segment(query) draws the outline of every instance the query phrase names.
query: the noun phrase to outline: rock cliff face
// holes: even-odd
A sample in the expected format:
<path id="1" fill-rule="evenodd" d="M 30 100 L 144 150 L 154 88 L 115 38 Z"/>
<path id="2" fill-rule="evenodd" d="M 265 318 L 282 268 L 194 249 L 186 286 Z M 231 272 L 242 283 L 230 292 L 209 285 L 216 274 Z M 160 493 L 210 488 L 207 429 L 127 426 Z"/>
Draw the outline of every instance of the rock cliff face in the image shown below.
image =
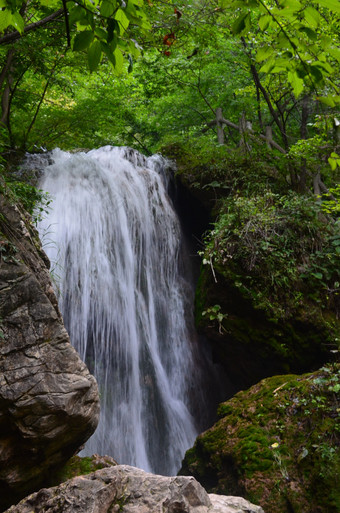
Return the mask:
<path id="1" fill-rule="evenodd" d="M 262 508 L 254 505 L 242 498 L 212 495 L 208 495 L 199 483 L 193 477 L 167 477 L 150 474 L 134 467 L 118 465 L 114 467 L 106 468 L 85 476 L 76 477 L 57 487 L 40 490 L 9 509 L 6 513 L 42 513 L 47 511 L 55 513 L 72 513 L 76 511 L 96 513 L 157 513 L 161 512 L 166 513 L 263 513 Z"/>
<path id="2" fill-rule="evenodd" d="M 71 345 L 60 314 L 47 269 L 48 261 L 40 246 L 37 235 L 19 208 L 11 205 L 6 198 L 0 195 L 0 509 L 6 507 L 40 486 L 49 472 L 61 465 L 84 443 L 95 430 L 99 415 L 99 400 L 97 386 L 94 378 Z"/>

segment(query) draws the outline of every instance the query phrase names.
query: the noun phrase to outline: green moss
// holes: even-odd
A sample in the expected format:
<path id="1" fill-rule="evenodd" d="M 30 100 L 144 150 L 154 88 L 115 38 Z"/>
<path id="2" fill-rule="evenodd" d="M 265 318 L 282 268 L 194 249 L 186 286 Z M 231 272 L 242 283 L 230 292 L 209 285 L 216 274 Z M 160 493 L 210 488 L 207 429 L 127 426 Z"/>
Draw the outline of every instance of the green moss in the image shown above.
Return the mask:
<path id="1" fill-rule="evenodd" d="M 216 425 L 198 438 L 189 458 L 185 458 L 183 467 L 187 472 L 191 471 L 196 478 L 207 486 L 210 476 L 215 476 L 209 491 L 230 494 L 229 482 L 237 476 L 237 483 L 231 486 L 244 490 L 247 498 L 261 504 L 266 513 L 281 513 L 317 511 L 321 513 L 337 513 L 340 509 L 339 491 L 340 487 L 340 412 L 338 398 L 340 387 L 340 365 L 328 365 L 316 372 L 300 376 L 291 375 L 267 378 L 247 391 L 240 392 L 218 409 L 222 417 Z"/>
<path id="2" fill-rule="evenodd" d="M 49 486 L 55 486 L 61 483 L 73 478 L 77 476 L 89 474 L 98 470 L 106 467 L 112 465 L 112 459 L 110 458 L 105 459 L 105 457 L 100 457 L 99 462 L 95 456 L 89 457 L 82 457 L 75 455 L 64 465 L 64 467 L 54 474 L 50 479 Z"/>

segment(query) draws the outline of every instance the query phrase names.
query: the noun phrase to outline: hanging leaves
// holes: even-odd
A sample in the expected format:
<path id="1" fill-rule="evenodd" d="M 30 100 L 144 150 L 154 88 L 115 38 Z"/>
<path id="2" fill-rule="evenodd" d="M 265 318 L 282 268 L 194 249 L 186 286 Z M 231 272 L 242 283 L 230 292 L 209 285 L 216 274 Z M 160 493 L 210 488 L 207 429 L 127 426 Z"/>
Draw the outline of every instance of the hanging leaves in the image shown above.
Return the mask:
<path id="1" fill-rule="evenodd" d="M 113 66 L 121 71 L 124 64 L 124 57 L 129 63 L 130 72 L 132 68 L 131 54 L 135 57 L 140 53 L 141 47 L 129 38 L 128 30 L 131 24 L 138 27 L 140 35 L 152 29 L 144 8 L 144 0 L 138 0 L 84 0 L 80 2 L 53 0 L 39 0 L 34 3 L 34 8 L 30 5 L 30 10 L 35 9 L 34 21 L 41 21 L 38 17 L 49 17 L 56 10 L 58 16 L 63 16 L 62 6 L 67 5 L 67 13 L 68 25 L 73 36 L 72 47 L 74 51 L 87 51 L 88 64 L 91 71 L 97 70 L 103 52 Z M 5 32 L 10 27 L 22 34 L 25 27 L 24 19 L 20 13 L 21 9 L 25 9 L 25 5 L 31 4 L 21 0 L 0 0 L 0 34 Z M 177 8 L 175 12 L 178 21 L 182 14 Z M 122 48 L 119 53 L 115 53 L 118 47 Z"/>

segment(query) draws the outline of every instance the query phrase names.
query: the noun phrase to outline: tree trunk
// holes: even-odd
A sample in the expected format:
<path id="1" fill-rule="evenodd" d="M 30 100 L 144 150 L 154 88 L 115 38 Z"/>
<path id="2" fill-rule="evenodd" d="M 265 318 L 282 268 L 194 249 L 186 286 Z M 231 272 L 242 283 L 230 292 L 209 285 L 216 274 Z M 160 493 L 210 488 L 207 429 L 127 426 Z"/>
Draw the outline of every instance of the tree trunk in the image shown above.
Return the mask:
<path id="1" fill-rule="evenodd" d="M 9 123 L 10 99 L 11 90 L 11 86 L 13 82 L 12 72 L 13 70 L 13 61 L 15 50 L 12 48 L 7 52 L 5 65 L 4 65 L 0 75 L 0 87 L 3 87 L 1 94 L 1 110 L 0 125 L 5 125 L 8 129 Z"/>
<path id="2" fill-rule="evenodd" d="M 220 144 L 224 144 L 225 140 L 223 125 L 223 117 L 222 108 L 218 107 L 216 110 L 216 119 L 217 133 L 218 143 Z"/>

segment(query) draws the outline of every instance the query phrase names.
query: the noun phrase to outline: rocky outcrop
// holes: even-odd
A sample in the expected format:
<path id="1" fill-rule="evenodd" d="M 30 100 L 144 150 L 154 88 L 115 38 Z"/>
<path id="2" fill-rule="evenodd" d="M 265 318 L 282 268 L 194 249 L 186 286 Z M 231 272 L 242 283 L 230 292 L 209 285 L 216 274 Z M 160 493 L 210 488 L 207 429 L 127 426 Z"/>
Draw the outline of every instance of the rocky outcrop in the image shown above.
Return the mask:
<path id="1" fill-rule="evenodd" d="M 340 365 L 331 364 L 313 373 L 300 376 L 293 375 L 275 376 L 264 380 L 247 391 L 239 392 L 230 400 L 220 405 L 219 412 L 221 419 L 210 429 L 198 437 L 193 448 L 186 453 L 180 473 L 194 476 L 209 492 L 225 494 L 239 494 L 262 506 L 267 513 L 338 513 L 340 509 L 340 438 L 339 419 Z"/>
<path id="2" fill-rule="evenodd" d="M 72 513 L 77 511 L 91 513 L 203 513 L 263 513 L 262 508 L 254 505 L 242 498 L 212 495 L 208 495 L 199 483 L 193 477 L 167 477 L 150 474 L 134 467 L 118 465 L 114 467 L 106 468 L 85 476 L 76 477 L 57 487 L 40 490 L 9 509 L 5 513 L 42 513 L 47 511 L 51 513 Z"/>
<path id="3" fill-rule="evenodd" d="M 0 395 L 0 508 L 6 507 L 41 485 L 49 472 L 66 462 L 95 430 L 99 415 L 99 400 L 97 386 L 94 378 L 71 345 L 59 311 L 47 268 L 48 261 L 40 246 L 38 236 L 23 212 L 11 205 L 5 197 L 0 196 Z"/>

